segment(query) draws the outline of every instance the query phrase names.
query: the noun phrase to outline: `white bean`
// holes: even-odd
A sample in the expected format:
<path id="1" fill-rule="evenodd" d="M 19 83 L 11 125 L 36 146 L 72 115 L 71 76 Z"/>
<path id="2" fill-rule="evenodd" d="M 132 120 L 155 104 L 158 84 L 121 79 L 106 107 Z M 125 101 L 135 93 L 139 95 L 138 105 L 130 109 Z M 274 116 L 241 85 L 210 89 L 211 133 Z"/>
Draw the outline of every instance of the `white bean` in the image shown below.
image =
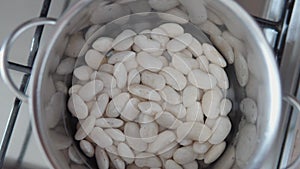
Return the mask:
<path id="1" fill-rule="evenodd" d="M 126 86 L 127 82 L 127 71 L 125 65 L 122 63 L 119 63 L 115 64 L 114 68 L 114 72 L 113 74 L 116 79 L 117 85 L 118 88 L 122 89 Z"/>
<path id="2" fill-rule="evenodd" d="M 150 153 L 139 153 L 141 154 L 137 154 L 135 161 L 135 164 L 139 167 L 161 167 L 162 165 L 162 164 L 159 158 L 154 155 Z"/>
<path id="3" fill-rule="evenodd" d="M 201 89 L 205 89 L 205 90 L 214 88 L 216 86 L 217 82 L 216 78 L 214 76 L 199 69 L 194 69 L 188 74 L 188 78 L 189 82 L 195 86 L 196 87 Z"/>
<path id="4" fill-rule="evenodd" d="M 202 100 L 202 108 L 204 113 L 208 118 L 213 119 L 218 117 L 220 112 L 220 102 L 222 98 L 222 96 L 218 90 L 214 89 L 210 90 L 208 90 L 208 91 L 204 93 Z"/>
<path id="5" fill-rule="evenodd" d="M 192 43 L 193 39 L 192 35 L 188 33 L 185 33 L 181 35 L 177 37 L 176 37 L 170 41 L 168 42 L 166 47 L 168 51 L 173 52 L 178 52 L 183 50 Z"/>
<path id="6" fill-rule="evenodd" d="M 227 65 L 226 61 L 225 60 L 221 54 L 211 45 L 206 43 L 205 43 L 202 45 L 203 49 L 205 55 L 209 61 L 222 67 L 226 67 Z"/>
<path id="7" fill-rule="evenodd" d="M 71 112 L 73 116 L 77 117 L 79 119 L 85 119 L 88 115 L 88 108 L 84 101 L 81 98 L 81 97 L 76 94 L 75 94 L 71 95 L 71 96 L 68 101 L 68 108 L 70 112 Z"/>
<path id="8" fill-rule="evenodd" d="M 82 86 L 77 84 L 75 85 L 74 85 L 70 88 L 69 89 L 68 93 L 69 95 L 76 94 L 77 94 L 79 90 Z"/>
<path id="9" fill-rule="evenodd" d="M 83 122 L 79 122 L 80 127 L 77 131 L 75 135 L 75 139 L 77 140 L 81 140 L 85 138 L 85 137 L 91 133 L 95 125 L 95 121 L 96 121 L 95 117 L 91 116 L 87 117 Z"/>
<path id="10" fill-rule="evenodd" d="M 157 123 L 151 122 L 152 123 L 141 124 L 140 133 L 140 135 L 143 141 L 147 143 L 151 143 L 151 142 L 155 141 L 156 138 L 158 134 L 158 127 Z"/>
<path id="11" fill-rule="evenodd" d="M 210 143 L 206 142 L 204 143 L 194 142 L 193 146 L 193 150 L 195 153 L 202 154 L 206 153 L 210 148 L 212 145 Z"/>
<path id="12" fill-rule="evenodd" d="M 71 161 L 72 161 L 77 164 L 83 164 L 83 162 L 81 158 L 78 154 L 78 153 L 74 148 L 73 146 L 70 146 L 68 150 L 68 155 Z"/>
<path id="13" fill-rule="evenodd" d="M 256 120 L 257 120 L 258 112 L 257 106 L 255 102 L 255 101 L 250 98 L 245 98 L 241 101 L 240 105 L 240 109 L 241 111 L 244 115 L 245 116 L 247 121 L 251 123 L 255 124 Z"/>
<path id="14" fill-rule="evenodd" d="M 178 92 L 177 92 L 172 88 L 169 86 L 165 86 L 160 92 L 161 97 L 168 103 L 173 105 L 180 104 L 182 101 L 182 99 Z"/>
<path id="15" fill-rule="evenodd" d="M 103 117 L 101 116 L 103 115 L 105 111 L 109 100 L 109 96 L 105 93 L 100 95 L 99 95 L 97 99 L 97 100 L 92 107 L 91 112 L 90 110 L 90 115 L 92 115 L 97 118 Z"/>
<path id="16" fill-rule="evenodd" d="M 134 59 L 128 60 L 124 62 L 124 64 L 128 72 L 129 72 L 134 69 L 137 69 L 138 65 L 138 64 L 135 58 Z"/>
<path id="17" fill-rule="evenodd" d="M 145 52 L 142 52 L 138 53 L 137 57 L 137 61 L 139 64 L 140 65 L 145 69 L 153 72 L 157 72 L 161 70 L 163 66 L 162 62 L 157 58 Z"/>
<path id="18" fill-rule="evenodd" d="M 60 63 L 57 68 L 56 73 L 60 75 L 66 75 L 72 73 L 72 72 L 74 68 L 75 63 L 75 59 L 70 57 L 66 57 L 68 58 L 63 59 Z"/>
<path id="19" fill-rule="evenodd" d="M 140 101 L 136 98 L 131 98 L 127 103 L 124 108 L 122 112 L 121 113 L 121 117 L 125 118 L 126 120 L 131 121 L 135 120 L 138 116 L 140 112 L 138 109 L 138 105 Z"/>
<path id="20" fill-rule="evenodd" d="M 187 57 L 192 58 L 193 56 L 193 54 L 189 51 L 191 50 L 185 49 L 181 51 L 182 54 Z M 191 43 L 190 47 L 192 45 Z M 189 47 L 189 46 L 188 45 L 188 47 Z M 201 47 L 202 47 L 202 46 L 201 45 Z"/>
<path id="21" fill-rule="evenodd" d="M 179 1 L 177 0 L 150 0 L 148 1 L 150 5 L 153 9 L 154 9 L 158 11 L 165 11 L 173 8 L 179 5 Z"/>
<path id="22" fill-rule="evenodd" d="M 141 78 L 140 74 L 137 69 L 132 69 L 128 74 L 127 78 L 128 77 L 127 83 L 128 81 L 128 85 L 135 84 L 139 84 L 141 80 Z"/>
<path id="23" fill-rule="evenodd" d="M 183 165 L 183 168 L 185 169 L 198 169 L 198 164 L 196 160 L 194 161 Z"/>
<path id="24" fill-rule="evenodd" d="M 106 149 L 107 153 L 109 157 L 109 158 L 116 169 L 125 169 L 125 163 L 118 155 L 117 148 L 113 145 L 107 148 Z"/>
<path id="25" fill-rule="evenodd" d="M 73 141 L 72 137 L 67 136 L 65 133 L 54 131 L 50 130 L 49 133 L 49 138 L 50 136 L 53 140 L 53 144 L 55 149 L 60 150 L 66 149 L 72 145 Z"/>
<path id="26" fill-rule="evenodd" d="M 179 164 L 186 164 L 191 162 L 195 160 L 197 156 L 196 155 L 193 151 L 193 150 L 192 146 L 188 146 L 186 147 L 182 147 L 176 150 L 174 153 L 173 157 L 174 161 L 175 161 Z"/>
<path id="27" fill-rule="evenodd" d="M 151 37 L 151 30 L 150 29 L 146 29 L 142 31 L 139 33 L 139 35 L 143 35 L 147 37 L 149 40 Z"/>
<path id="28" fill-rule="evenodd" d="M 244 55 L 246 54 L 246 50 L 243 42 L 235 37 L 230 33 L 228 31 L 224 31 L 222 34 L 222 37 L 231 45 L 233 49 L 239 51 Z"/>
<path id="29" fill-rule="evenodd" d="M 230 146 L 226 148 L 226 150 L 222 156 L 219 160 L 219 161 L 214 167 L 217 169 L 229 169 L 234 168 L 233 166 L 235 162 L 236 158 L 236 151 L 234 147 L 235 146 Z"/>
<path id="30" fill-rule="evenodd" d="M 187 81 L 185 77 L 182 73 L 175 69 L 171 67 L 164 67 L 160 73 L 162 75 L 163 75 L 166 80 L 166 83 L 176 90 L 180 90 L 184 89 L 187 83 Z"/>
<path id="31" fill-rule="evenodd" d="M 180 9 L 178 8 L 175 8 L 171 9 L 165 12 L 165 13 L 176 16 L 177 17 L 179 18 L 174 22 L 178 21 L 176 22 L 182 24 L 188 23 L 189 19 L 188 15 Z"/>
<path id="32" fill-rule="evenodd" d="M 122 92 L 121 89 L 117 88 L 104 88 L 102 92 L 103 93 L 107 93 L 110 98 L 113 98 L 120 94 Z"/>
<path id="33" fill-rule="evenodd" d="M 227 143 L 223 142 L 222 143 L 215 145 L 205 154 L 204 162 L 205 164 L 209 164 L 213 162 L 218 159 L 218 158 L 223 152 L 225 150 L 226 144 Z"/>
<path id="34" fill-rule="evenodd" d="M 90 20 L 93 24 L 101 24 L 112 21 L 121 17 L 124 16 L 128 15 L 130 12 L 130 10 L 125 10 L 125 8 L 121 6 L 122 5 L 115 3 L 111 3 L 113 4 L 100 4 L 96 6 L 91 15 Z"/>
<path id="35" fill-rule="evenodd" d="M 89 49 L 85 55 L 85 61 L 89 67 L 90 67 L 95 70 L 98 70 L 99 66 L 103 63 L 104 59 L 105 56 L 97 51 L 93 49 Z"/>
<path id="36" fill-rule="evenodd" d="M 127 168 L 125 169 L 139 169 L 141 168 L 135 165 L 136 164 L 131 164 L 126 166 Z M 142 167 L 142 169 L 149 169 L 146 167 Z"/>
<path id="37" fill-rule="evenodd" d="M 161 107 L 158 103 L 154 102 L 140 102 L 138 105 L 139 110 L 143 113 L 147 115 L 153 116 L 157 114 L 162 112 L 162 108 Z"/>
<path id="38" fill-rule="evenodd" d="M 120 143 L 119 145 L 118 143 L 117 151 L 118 149 L 118 153 L 123 160 L 128 163 L 128 164 L 133 163 L 134 159 L 135 156 L 133 152 L 128 145 L 124 143 Z"/>
<path id="39" fill-rule="evenodd" d="M 149 53 L 156 52 L 160 50 L 160 43 L 158 41 L 146 38 L 148 37 L 144 35 L 137 35 L 136 37 L 135 35 L 134 41 L 135 45 L 137 45 L 142 51 L 149 52 Z"/>
<path id="40" fill-rule="evenodd" d="M 204 142 L 208 140 L 211 136 L 212 135 L 212 131 L 205 125 L 199 122 L 186 122 L 184 123 L 178 127 L 176 131 L 178 140 L 180 141 L 187 137 L 200 142 Z"/>
<path id="41" fill-rule="evenodd" d="M 238 82 L 241 87 L 245 87 L 247 85 L 249 78 L 249 73 L 248 66 L 247 62 L 242 54 L 236 50 L 235 51 L 235 59 L 234 66 L 236 75 Z"/>
<path id="42" fill-rule="evenodd" d="M 205 125 L 211 129 L 213 128 L 215 124 L 217 119 L 213 119 L 207 118 L 205 121 Z"/>
<path id="43" fill-rule="evenodd" d="M 99 79 L 100 80 L 103 82 L 103 86 L 106 88 L 112 89 L 116 87 L 117 85 L 116 79 L 110 74 L 105 72 L 96 72 L 95 70 L 95 72 L 91 74 L 91 80 Z"/>
<path id="44" fill-rule="evenodd" d="M 179 0 L 181 3 L 186 9 L 189 15 L 190 21 L 194 24 L 198 24 L 203 23 L 206 19 L 207 21 L 207 12 L 205 6 L 204 8 L 204 4 L 203 0 L 193 0 L 187 1 L 183 0 Z"/>
<path id="45" fill-rule="evenodd" d="M 143 84 L 148 86 L 156 90 L 160 90 L 164 88 L 166 83 L 166 81 L 163 76 L 158 74 L 147 71 L 145 71 L 141 73 L 141 81 Z"/>
<path id="46" fill-rule="evenodd" d="M 204 32 L 211 36 L 219 36 L 223 33 L 221 31 L 215 24 L 208 20 L 205 21 L 205 22 L 200 25 L 200 27 L 202 30 Z"/>
<path id="47" fill-rule="evenodd" d="M 225 98 L 221 100 L 220 105 L 220 115 L 223 116 L 227 116 L 230 112 L 232 108 L 232 102 L 228 99 Z"/>
<path id="48" fill-rule="evenodd" d="M 113 74 L 113 65 L 109 64 L 102 64 L 99 69 L 100 72 L 105 72 L 106 73 Z"/>
<path id="49" fill-rule="evenodd" d="M 203 53 L 202 45 L 201 44 L 197 39 L 193 37 L 193 41 L 192 42 L 188 47 L 187 49 L 194 55 L 192 56 L 198 57 L 202 55 Z"/>
<path id="50" fill-rule="evenodd" d="M 183 169 L 181 166 L 174 161 L 172 160 L 167 160 L 165 164 L 165 168 L 168 169 Z"/>
<path id="51" fill-rule="evenodd" d="M 107 53 L 112 47 L 112 45 L 113 39 L 108 37 L 101 37 L 97 39 L 92 45 L 92 47 L 100 52 L 105 53 Z"/>
<path id="52" fill-rule="evenodd" d="M 154 121 L 154 117 L 152 116 L 151 116 L 141 113 L 138 118 L 138 120 L 137 118 L 135 122 L 142 124 L 144 124 L 149 123 Z"/>
<path id="53" fill-rule="evenodd" d="M 163 109 L 173 114 L 176 118 L 181 119 L 185 117 L 187 112 L 187 111 L 183 104 L 181 104 L 173 105 L 166 102 L 165 101 L 162 105 Z"/>
<path id="54" fill-rule="evenodd" d="M 188 107 L 194 104 L 196 101 L 198 97 L 199 93 L 199 89 L 194 86 L 190 85 L 188 86 L 184 89 L 182 94 L 183 100 L 183 105 L 186 107 Z"/>
<path id="55" fill-rule="evenodd" d="M 142 152 L 146 150 L 147 148 L 147 143 L 143 141 L 140 135 L 140 129 L 138 124 L 131 122 L 127 122 L 125 125 L 124 129 L 124 133 L 126 137 L 126 141 L 130 147 L 134 150 L 138 152 Z"/>
<path id="56" fill-rule="evenodd" d="M 106 151 L 97 146 L 95 151 L 95 155 L 98 167 L 102 169 L 108 169 L 109 167 L 109 160 L 106 152 L 104 152 Z"/>
<path id="57" fill-rule="evenodd" d="M 100 118 L 96 120 L 95 125 L 102 128 L 117 128 L 121 127 L 124 123 L 122 120 L 115 118 Z"/>
<path id="58" fill-rule="evenodd" d="M 256 125 L 249 123 L 247 123 L 239 130 L 240 132 L 239 138 L 236 147 L 236 164 L 241 168 L 245 168 L 245 166 L 247 162 L 253 153 L 257 144 L 258 135 L 257 132 Z"/>
<path id="59" fill-rule="evenodd" d="M 113 144 L 113 140 L 111 138 L 108 134 L 105 133 L 103 129 L 99 127 L 95 127 L 89 135 L 90 139 L 96 144 L 100 147 L 103 148 L 105 148 L 111 146 Z M 97 153 L 97 150 L 96 151 Z"/>
<path id="60" fill-rule="evenodd" d="M 128 5 L 132 13 L 150 12 L 151 10 L 151 8 L 148 2 L 148 0 L 141 0 L 137 1 L 133 0 L 122 0 L 126 2 L 125 4 Z M 131 2 L 133 3 L 129 2 L 129 3 L 125 1 L 133 1 Z"/>
<path id="61" fill-rule="evenodd" d="M 169 129 L 175 129 L 179 127 L 182 123 L 182 122 L 174 117 L 171 113 L 167 112 L 164 112 L 156 114 L 155 118 L 157 123 L 161 126 Z"/>
<path id="62" fill-rule="evenodd" d="M 212 144 L 218 144 L 222 142 L 227 137 L 231 130 L 232 125 L 228 117 L 224 117 L 220 116 L 216 121 L 215 124 L 212 129 L 212 133 L 213 133 L 211 137 L 208 141 Z"/>
<path id="63" fill-rule="evenodd" d="M 135 32 L 129 29 L 127 29 L 123 31 L 113 40 L 112 45 L 113 49 L 117 51 L 124 51 L 130 48 L 133 44 L 133 38 L 136 34 Z"/>
<path id="64" fill-rule="evenodd" d="M 154 90 L 146 86 L 142 85 L 132 85 L 128 87 L 128 91 L 132 94 L 142 98 L 154 101 L 159 101 L 161 100 L 161 96 Z"/>
<path id="65" fill-rule="evenodd" d="M 111 64 L 115 64 L 119 62 L 124 62 L 135 58 L 136 54 L 135 52 L 129 51 L 122 51 L 124 52 L 120 52 L 113 54 L 110 58 L 109 56 L 108 63 Z"/>
<path id="66" fill-rule="evenodd" d="M 186 121 L 189 122 L 195 122 L 195 121 L 204 123 L 204 115 L 202 110 L 201 103 L 195 101 L 192 105 L 187 108 Z"/>
<path id="67" fill-rule="evenodd" d="M 130 94 L 128 93 L 122 93 L 114 97 L 113 98 L 109 103 L 107 107 L 106 113 L 107 117 L 118 117 L 122 111 L 126 104 L 130 98 Z"/>
<path id="68" fill-rule="evenodd" d="M 174 67 L 182 73 L 186 75 L 193 69 L 199 68 L 199 64 L 197 60 L 190 57 L 185 56 L 183 53 L 170 53 L 170 54 L 172 57 L 172 62 L 171 62 Z"/>
<path id="69" fill-rule="evenodd" d="M 160 42 L 161 46 L 165 47 L 167 43 L 169 40 L 168 34 L 162 29 L 160 28 L 154 28 L 151 32 L 151 38 L 159 42 Z"/>
<path id="70" fill-rule="evenodd" d="M 77 58 L 81 50 L 85 43 L 85 41 L 83 37 L 83 35 L 80 31 L 80 33 L 76 33 L 71 35 L 69 39 L 68 44 L 65 51 L 65 55 L 66 55 L 70 57 Z"/>
<path id="71" fill-rule="evenodd" d="M 207 58 L 203 55 L 202 55 L 198 57 L 197 60 L 199 63 L 199 69 L 203 71 L 204 72 L 209 72 L 208 68 L 209 64 L 209 62 Z"/>
<path id="72" fill-rule="evenodd" d="M 183 24 L 187 24 L 189 21 L 189 19 L 186 13 L 185 13 L 178 8 L 173 8 L 173 9 L 166 11 L 163 13 L 158 13 L 158 15 L 162 20 L 167 21 L 172 23 Z"/>
<path id="73" fill-rule="evenodd" d="M 113 140 L 122 142 L 125 141 L 125 136 L 123 132 L 121 130 L 117 129 L 110 128 L 108 129 L 103 130 L 113 139 Z"/>
<path id="74" fill-rule="evenodd" d="M 150 143 L 147 151 L 152 153 L 156 153 L 163 148 L 170 144 L 174 141 L 176 140 L 176 135 L 171 131 L 167 131 L 169 130 L 165 131 L 159 134 L 154 142 Z"/>
<path id="75" fill-rule="evenodd" d="M 85 155 L 89 157 L 93 157 L 94 155 L 95 150 L 94 149 L 93 145 L 89 142 L 85 140 L 81 140 L 79 145 L 80 145 L 81 150 L 83 151 Z"/>
<path id="76" fill-rule="evenodd" d="M 175 141 L 174 142 L 168 145 L 157 153 L 158 154 L 160 158 L 167 159 L 173 158 L 172 157 L 174 153 L 179 147 L 178 143 Z"/>
<path id="77" fill-rule="evenodd" d="M 56 127 L 59 122 L 62 118 L 62 113 L 63 115 L 66 106 L 65 101 L 65 94 L 61 92 L 55 92 L 57 93 L 53 94 L 48 105 L 47 104 L 45 112 L 46 114 L 47 127 L 52 128 Z"/>
<path id="78" fill-rule="evenodd" d="M 219 66 L 220 65 L 213 64 L 209 64 L 209 72 L 215 77 L 217 81 L 217 85 L 222 89 L 228 89 L 229 87 L 229 82 L 227 74 L 224 69 Z"/>
<path id="79" fill-rule="evenodd" d="M 165 23 L 167 24 L 160 25 L 159 28 L 163 29 L 168 35 L 168 36 L 173 38 L 176 37 L 180 36 L 180 35 L 184 34 L 184 31 L 183 27 L 178 24 L 174 23 Z"/>
<path id="80" fill-rule="evenodd" d="M 188 146 L 192 144 L 193 142 L 193 140 L 189 139 L 186 139 L 182 140 L 178 143 L 183 146 Z"/>
<path id="81" fill-rule="evenodd" d="M 213 12 L 211 10 L 207 10 L 207 16 L 210 21 L 217 25 L 223 25 L 223 23 L 219 17 Z"/>
<path id="82" fill-rule="evenodd" d="M 92 75 L 93 70 L 89 67 L 84 65 L 85 66 L 81 66 L 77 68 L 76 67 L 73 73 L 74 76 L 78 79 L 82 81 L 86 81 L 89 80 L 91 73 Z"/>
<path id="83" fill-rule="evenodd" d="M 211 40 L 214 45 L 218 48 L 223 55 L 227 61 L 228 64 L 233 64 L 234 62 L 234 53 L 232 48 L 227 41 L 220 36 L 211 36 Z"/>
<path id="84" fill-rule="evenodd" d="M 102 92 L 103 86 L 103 82 L 100 80 L 93 80 L 87 83 L 79 89 L 78 94 L 83 100 L 89 102 L 87 101 L 91 101 L 101 90 Z"/>
<path id="85" fill-rule="evenodd" d="M 85 40 L 88 41 L 89 39 L 97 30 L 101 29 L 101 27 L 102 27 L 104 26 L 99 24 L 95 24 L 90 26 L 89 27 L 85 33 L 84 36 Z M 104 30 L 100 30 L 102 31 Z"/>

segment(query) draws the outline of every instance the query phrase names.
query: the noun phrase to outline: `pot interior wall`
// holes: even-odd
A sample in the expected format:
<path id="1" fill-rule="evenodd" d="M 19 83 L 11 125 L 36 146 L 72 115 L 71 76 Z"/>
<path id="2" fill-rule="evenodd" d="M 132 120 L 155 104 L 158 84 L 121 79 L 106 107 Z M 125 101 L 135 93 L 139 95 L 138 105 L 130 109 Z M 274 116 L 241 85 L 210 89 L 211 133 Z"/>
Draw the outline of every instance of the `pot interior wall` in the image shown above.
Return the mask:
<path id="1" fill-rule="evenodd" d="M 276 120 L 278 110 L 274 112 L 271 105 L 273 98 L 279 96 L 279 88 L 274 91 L 274 87 L 279 86 L 277 81 L 270 76 L 271 73 L 275 73 L 275 78 L 277 72 L 271 72 L 270 66 L 274 66 L 267 62 L 273 56 L 262 48 L 268 48 L 265 41 L 258 41 L 255 37 L 257 32 L 250 30 L 252 26 L 248 27 L 249 22 L 236 13 L 226 4 L 225 0 L 217 0 L 215 1 L 206 1 L 206 5 L 207 9 L 216 14 L 224 23 L 221 29 L 226 29 L 243 42 L 244 48 L 247 50 L 241 52 L 247 61 L 249 70 L 249 81 L 246 87 L 240 87 L 236 79 L 233 65 L 229 65 L 226 69 L 230 80 L 230 88 L 226 92 L 228 97 L 233 103 L 233 109 L 229 115 L 233 126 L 230 134 L 226 140 L 227 144 L 226 150 L 222 157 L 212 164 L 208 166 L 202 164 L 202 167 L 218 169 L 230 164 L 232 160 L 232 154 L 235 154 L 234 165 L 238 168 L 255 167 L 256 164 L 247 164 L 252 160 L 256 162 L 258 158 L 264 158 L 258 148 L 270 135 L 270 127 L 272 123 L 270 119 Z M 72 84 L 72 72 L 68 72 L 64 74 L 57 74 L 57 68 L 62 60 L 69 59 L 75 63 L 75 58 L 67 56 L 64 53 L 71 36 L 80 32 L 85 32 L 89 26 L 96 23 L 91 23 L 90 18 L 97 9 L 111 4 L 113 2 L 103 1 L 84 1 L 78 3 L 65 14 L 59 21 L 56 32 L 45 54 L 41 67 L 37 66 L 39 71 L 36 81 L 38 89 L 33 89 L 37 103 L 34 115 L 36 125 L 40 139 L 47 154 L 54 167 L 67 168 L 73 168 L 75 165 L 68 158 L 68 145 L 71 144 L 83 160 L 84 165 L 92 167 L 96 166 L 95 159 L 90 159 L 85 157 L 78 148 L 78 143 L 73 138 L 76 127 L 73 119 L 67 110 L 66 105 L 68 98 L 67 90 Z M 256 102 L 258 109 L 258 115 L 256 123 L 253 124 L 246 121 L 239 109 L 240 100 L 248 96 Z M 50 110 L 57 105 L 51 105 L 53 96 L 58 93 L 63 93 L 63 95 L 59 95 L 63 101 L 62 107 L 59 118 L 61 119 L 56 126 L 49 126 L 49 117 L 52 115 Z M 79 55 L 79 60 L 83 56 L 85 52 L 91 45 L 94 36 L 87 41 Z M 116 36 L 126 24 L 121 23 L 119 30 L 113 30 L 111 38 Z M 140 12 L 149 12 L 143 10 L 142 6 Z M 127 9 L 127 4 L 121 4 Z M 79 65 L 74 63 L 74 68 Z M 106 23 L 112 20 L 107 19 Z M 83 37 L 83 33 L 78 34 Z M 99 35 L 104 32 L 98 32 Z M 115 25 L 116 29 L 119 26 Z M 117 13 L 120 11 L 113 11 Z"/>

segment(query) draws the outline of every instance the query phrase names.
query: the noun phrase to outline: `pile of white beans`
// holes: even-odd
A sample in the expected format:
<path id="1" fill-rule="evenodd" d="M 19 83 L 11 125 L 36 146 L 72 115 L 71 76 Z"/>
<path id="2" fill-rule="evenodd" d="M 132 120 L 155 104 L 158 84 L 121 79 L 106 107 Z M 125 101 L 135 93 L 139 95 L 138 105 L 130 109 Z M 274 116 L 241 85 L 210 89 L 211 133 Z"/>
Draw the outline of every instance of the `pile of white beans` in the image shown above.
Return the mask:
<path id="1" fill-rule="evenodd" d="M 226 98 L 226 91 L 229 87 L 228 77 L 224 69 L 228 63 L 233 64 L 233 58 L 222 56 L 212 45 L 205 43 L 201 44 L 198 40 L 184 30 L 178 23 L 166 23 L 156 28 L 138 33 L 128 29 L 123 31 L 114 39 L 107 37 L 98 38 L 84 56 L 85 64 L 75 68 L 73 75 L 76 82 L 69 90 L 70 97 L 68 101 L 68 110 L 79 120 L 75 137 L 80 143 L 80 147 L 86 156 L 91 157 L 95 156 L 100 169 L 109 169 L 110 163 L 117 169 L 138 167 L 175 169 L 186 168 L 191 169 L 198 168 L 197 160 L 204 160 L 205 164 L 213 163 L 224 152 L 226 145 L 225 140 L 231 130 L 231 122 L 227 116 L 233 107 L 230 100 Z"/>

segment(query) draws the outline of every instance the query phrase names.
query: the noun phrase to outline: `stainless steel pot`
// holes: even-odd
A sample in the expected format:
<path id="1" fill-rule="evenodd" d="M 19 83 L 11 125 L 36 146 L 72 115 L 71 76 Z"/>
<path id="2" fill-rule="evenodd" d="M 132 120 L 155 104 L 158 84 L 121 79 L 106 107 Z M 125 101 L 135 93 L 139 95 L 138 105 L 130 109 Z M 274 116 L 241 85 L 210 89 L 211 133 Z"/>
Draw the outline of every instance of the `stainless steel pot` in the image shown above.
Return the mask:
<path id="1" fill-rule="evenodd" d="M 24 101 L 29 103 L 36 135 L 41 144 L 42 149 L 53 168 L 73 168 L 75 165 L 70 165 L 70 161 L 66 156 L 67 151 L 64 149 L 67 144 L 79 145 L 73 139 L 73 131 L 63 129 L 69 127 L 68 118 L 65 112 L 66 108 L 62 109 L 61 122 L 54 128 L 48 127 L 47 123 L 49 108 L 57 105 L 50 105 L 52 96 L 62 91 L 60 86 L 70 87 L 71 83 L 70 78 L 72 74 L 58 75 L 55 73 L 60 61 L 65 58 L 64 52 L 67 45 L 70 35 L 80 31 L 91 24 L 90 19 L 94 11 L 110 4 L 100 0 L 96 1 L 90 0 L 81 0 L 66 12 L 62 17 L 55 21 L 53 19 L 45 18 L 34 19 L 20 26 L 4 44 L 0 53 L 1 59 L 0 61 L 2 77 L 15 94 Z M 207 167 L 218 168 L 231 167 L 233 162 L 234 167 L 240 167 L 250 169 L 260 168 L 266 156 L 271 153 L 273 144 L 276 140 L 277 133 L 281 114 L 281 99 L 282 99 L 279 75 L 272 51 L 263 36 L 259 28 L 250 16 L 233 1 L 223 0 L 206 0 L 205 2 L 207 9 L 212 11 L 221 18 L 227 28 L 231 33 L 244 42 L 245 48 L 245 57 L 248 63 L 250 74 L 249 82 L 246 88 L 239 87 L 232 71 L 228 70 L 230 74 L 231 87 L 227 95 L 232 99 L 234 108 L 231 117 L 233 124 L 233 128 L 231 132 L 226 151 L 222 157 L 215 163 Z M 35 63 L 31 80 L 30 95 L 28 96 L 18 90 L 12 81 L 7 69 L 7 59 L 11 44 L 26 28 L 44 24 L 54 24 L 55 30 L 46 48 L 42 50 Z M 258 108 L 258 118 L 256 124 L 251 124 L 256 133 L 243 133 L 244 137 L 249 137 L 248 143 L 252 146 L 245 144 L 245 148 L 243 153 L 243 157 L 236 156 L 238 149 L 236 145 L 240 138 L 239 127 L 241 118 L 241 114 L 238 109 L 240 100 L 246 97 L 250 97 L 256 101 Z M 92 166 L 95 161 L 88 159 L 82 155 L 78 155 L 83 159 L 83 163 L 87 166 Z M 140 10 L 136 9 L 136 11 L 145 12 L 143 6 L 140 6 Z M 105 22 L 110 22 L 112 18 L 107 17 Z M 66 101 L 66 95 L 63 95 L 61 99 Z M 128 4 L 124 3 L 122 7 L 125 9 Z M 138 3 L 134 1 L 129 3 Z"/>

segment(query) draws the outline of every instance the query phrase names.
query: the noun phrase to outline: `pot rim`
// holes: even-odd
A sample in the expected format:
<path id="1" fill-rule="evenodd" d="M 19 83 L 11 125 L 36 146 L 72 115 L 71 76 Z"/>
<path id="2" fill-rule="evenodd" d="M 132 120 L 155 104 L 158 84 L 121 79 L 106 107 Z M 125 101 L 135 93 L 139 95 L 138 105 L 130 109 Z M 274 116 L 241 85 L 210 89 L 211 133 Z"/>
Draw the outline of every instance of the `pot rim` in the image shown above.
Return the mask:
<path id="1" fill-rule="evenodd" d="M 244 28 L 251 34 L 255 41 L 259 42 L 258 49 L 264 57 L 267 68 L 266 68 L 270 84 L 268 89 L 272 96 L 270 99 L 270 118 L 266 125 L 266 131 L 264 137 L 261 142 L 257 146 L 253 154 L 259 154 L 253 156 L 248 162 L 246 169 L 255 168 L 259 168 L 270 152 L 275 142 L 275 139 L 278 134 L 281 115 L 281 102 L 282 97 L 280 80 L 279 76 L 279 72 L 276 65 L 272 51 L 262 33 L 259 27 L 251 17 L 234 1 L 222 0 L 212 2 L 221 4 L 230 11 L 238 14 L 237 17 L 240 22 L 247 22 L 247 27 Z M 55 27 L 55 31 L 50 41 L 48 46 L 45 50 L 45 52 L 41 52 L 43 56 L 37 57 L 33 70 L 32 78 L 31 96 L 29 99 L 29 107 L 33 125 L 33 130 L 38 140 L 47 159 L 53 168 L 60 168 L 60 166 L 57 157 L 54 157 L 50 147 L 47 143 L 47 138 L 44 137 L 42 124 L 40 122 L 39 115 L 41 103 L 39 97 L 41 85 L 39 80 L 42 76 L 47 63 L 47 58 L 51 51 L 51 47 L 53 47 L 60 33 L 68 23 L 69 20 L 79 12 L 79 9 L 82 9 L 94 0 L 82 0 L 73 5 L 63 16 L 59 18 Z"/>

